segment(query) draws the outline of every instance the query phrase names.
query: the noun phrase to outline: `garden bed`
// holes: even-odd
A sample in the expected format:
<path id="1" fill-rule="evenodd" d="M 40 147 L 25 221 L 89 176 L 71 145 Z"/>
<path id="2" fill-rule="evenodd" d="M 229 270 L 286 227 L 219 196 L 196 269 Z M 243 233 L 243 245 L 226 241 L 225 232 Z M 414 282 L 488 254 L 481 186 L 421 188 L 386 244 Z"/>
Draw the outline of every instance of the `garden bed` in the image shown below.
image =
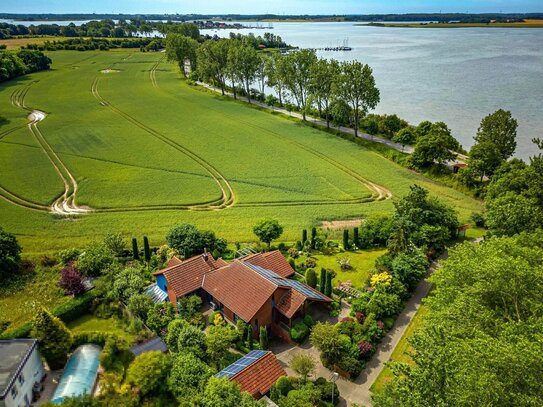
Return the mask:
<path id="1" fill-rule="evenodd" d="M 351 281 L 351 287 L 360 289 L 365 287 L 369 275 L 374 266 L 376 259 L 387 252 L 383 249 L 377 249 L 373 250 L 365 250 L 349 251 L 341 253 L 329 255 L 316 254 L 311 256 L 317 263 L 315 269 L 318 275 L 320 268 L 330 269 L 334 271 L 336 275 L 333 280 L 333 287 L 337 286 L 340 280 L 342 282 Z M 346 271 L 341 270 L 337 258 L 349 257 L 353 269 Z M 296 260 L 296 264 L 304 263 L 308 256 L 303 255 Z"/>

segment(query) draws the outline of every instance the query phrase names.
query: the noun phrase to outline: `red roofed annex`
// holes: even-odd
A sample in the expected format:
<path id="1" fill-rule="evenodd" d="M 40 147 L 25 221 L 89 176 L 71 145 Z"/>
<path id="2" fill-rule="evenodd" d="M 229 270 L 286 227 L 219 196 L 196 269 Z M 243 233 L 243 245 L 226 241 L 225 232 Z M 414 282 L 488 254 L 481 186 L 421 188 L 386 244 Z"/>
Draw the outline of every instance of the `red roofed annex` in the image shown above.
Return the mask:
<path id="1" fill-rule="evenodd" d="M 255 399 L 259 399 L 270 391 L 271 388 L 280 377 L 287 375 L 275 355 L 271 351 L 254 350 L 249 353 L 215 375 L 217 377 L 225 377 L 239 384 L 241 391 L 250 393 Z"/>

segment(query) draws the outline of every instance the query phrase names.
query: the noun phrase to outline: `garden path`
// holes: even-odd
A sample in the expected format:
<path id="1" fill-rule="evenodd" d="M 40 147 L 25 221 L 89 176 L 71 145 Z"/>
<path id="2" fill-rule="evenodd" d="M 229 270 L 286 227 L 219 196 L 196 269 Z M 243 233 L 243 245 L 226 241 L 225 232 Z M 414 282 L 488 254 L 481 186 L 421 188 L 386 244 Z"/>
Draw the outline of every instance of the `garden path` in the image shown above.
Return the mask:
<path id="1" fill-rule="evenodd" d="M 425 280 L 437 269 L 439 261 L 449 258 L 446 251 L 440 258 L 433 262 L 426 274 L 425 279 L 419 283 L 412 296 L 390 330 L 378 346 L 377 350 L 358 378 L 353 382 L 340 377 L 337 382 L 342 400 L 339 406 L 349 406 L 353 404 L 368 406 L 372 405 L 370 388 L 373 384 L 390 358 L 394 350 L 401 339 L 424 299 L 430 291 L 432 285 Z M 285 343 L 273 345 L 272 349 L 289 375 L 295 375 L 294 371 L 288 368 L 288 363 L 294 354 L 301 352 L 312 354 L 317 362 L 316 377 L 330 378 L 331 372 L 323 366 L 320 360 L 318 351 L 307 341 L 301 347 L 294 347 Z M 343 303 L 339 319 L 349 315 L 349 307 Z M 472 239 L 471 243 L 479 243 L 483 239 Z"/>

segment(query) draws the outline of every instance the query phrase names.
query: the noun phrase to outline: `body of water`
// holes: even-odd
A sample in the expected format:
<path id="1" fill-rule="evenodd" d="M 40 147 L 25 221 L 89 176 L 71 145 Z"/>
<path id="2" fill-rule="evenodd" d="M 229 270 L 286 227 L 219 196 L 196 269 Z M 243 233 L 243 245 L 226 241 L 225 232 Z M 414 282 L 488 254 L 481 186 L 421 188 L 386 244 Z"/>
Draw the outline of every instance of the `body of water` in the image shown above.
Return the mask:
<path id="1" fill-rule="evenodd" d="M 312 48 L 341 45 L 346 39 L 353 52 L 319 52 L 319 56 L 341 60 L 359 60 L 370 65 L 373 69 L 377 84 L 381 92 L 381 102 L 376 109 L 377 113 L 394 113 L 414 124 L 424 120 L 443 121 L 452 129 L 455 136 L 465 147 L 472 147 L 473 139 L 482 118 L 500 108 L 510 110 L 519 123 L 517 156 L 526 158 L 538 151 L 530 140 L 535 137 L 543 137 L 543 29 L 471 28 L 443 29 L 417 29 L 370 27 L 356 26 L 351 23 L 274 23 L 274 32 L 291 45 Z M 267 30 L 238 30 L 242 33 L 252 32 L 256 35 L 262 35 Z M 228 36 L 229 32 L 225 30 L 215 32 L 220 36 Z"/>

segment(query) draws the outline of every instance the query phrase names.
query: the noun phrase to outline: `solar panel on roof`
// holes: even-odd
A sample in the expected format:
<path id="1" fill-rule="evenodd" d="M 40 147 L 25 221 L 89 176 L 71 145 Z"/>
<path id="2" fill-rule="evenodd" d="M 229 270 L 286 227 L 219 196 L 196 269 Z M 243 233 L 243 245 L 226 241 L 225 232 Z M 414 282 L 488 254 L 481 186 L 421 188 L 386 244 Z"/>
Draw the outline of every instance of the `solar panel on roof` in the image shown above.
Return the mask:
<path id="1" fill-rule="evenodd" d="M 295 280 L 288 279 L 281 276 L 274 272 L 252 264 L 245 262 L 244 264 L 252 269 L 273 283 L 278 285 L 287 286 L 294 289 L 310 299 L 323 300 L 327 299 L 323 295 L 317 292 L 312 290 L 305 285 Z"/>
<path id="2" fill-rule="evenodd" d="M 325 300 L 325 297 L 321 294 L 317 292 L 312 290 L 303 284 L 295 280 L 290 280 L 290 286 L 303 294 L 309 298 L 311 298 Z"/>
<path id="3" fill-rule="evenodd" d="M 265 355 L 268 351 L 257 350 L 253 350 L 246 355 L 241 358 L 215 375 L 215 377 L 225 377 L 230 378 L 243 370 Z"/>

